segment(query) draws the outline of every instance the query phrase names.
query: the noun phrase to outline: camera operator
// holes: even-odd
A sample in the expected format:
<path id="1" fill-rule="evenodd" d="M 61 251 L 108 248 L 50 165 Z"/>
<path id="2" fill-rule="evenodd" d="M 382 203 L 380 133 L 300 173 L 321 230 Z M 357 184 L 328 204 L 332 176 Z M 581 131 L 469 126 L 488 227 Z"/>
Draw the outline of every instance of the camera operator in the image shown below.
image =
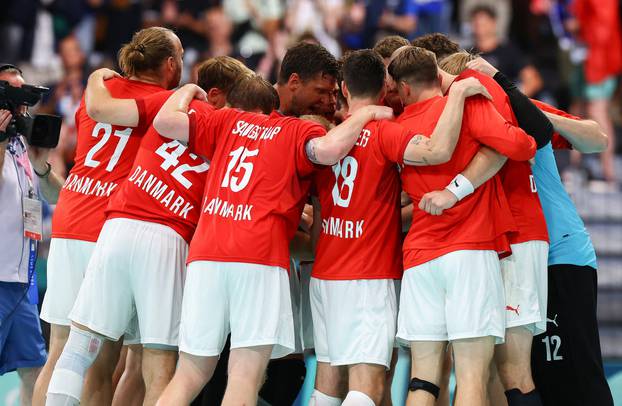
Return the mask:
<path id="1" fill-rule="evenodd" d="M 37 305 L 37 293 L 34 271 L 37 248 L 37 240 L 41 239 L 42 218 L 39 191 L 49 203 L 55 203 L 63 183 L 62 179 L 53 172 L 47 160 L 49 149 L 34 147 L 26 147 L 24 136 L 9 130 L 14 114 L 25 113 L 27 107 L 23 106 L 20 111 L 0 110 L 0 243 L 1 247 L 0 252 L 0 375 L 12 371 L 17 370 L 21 380 L 20 396 L 22 405 L 30 405 L 33 387 L 40 369 L 46 359 L 45 343 L 42 336 Z M 0 65 L 0 81 L 7 81 L 12 87 L 22 87 L 24 80 L 20 71 L 15 65 Z"/>

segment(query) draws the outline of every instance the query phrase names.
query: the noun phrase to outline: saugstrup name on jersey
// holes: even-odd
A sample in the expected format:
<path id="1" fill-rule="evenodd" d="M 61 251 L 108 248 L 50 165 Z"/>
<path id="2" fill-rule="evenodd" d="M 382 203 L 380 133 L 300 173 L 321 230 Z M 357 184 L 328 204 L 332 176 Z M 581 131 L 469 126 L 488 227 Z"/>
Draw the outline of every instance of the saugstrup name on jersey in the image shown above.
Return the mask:
<path id="1" fill-rule="evenodd" d="M 89 195 L 100 197 L 109 197 L 114 189 L 118 186 L 117 183 L 111 182 L 102 182 L 99 180 L 96 181 L 89 177 L 82 177 L 75 174 L 70 174 L 67 178 L 63 186 L 63 188 L 74 192 Z"/>
<path id="2" fill-rule="evenodd" d="M 218 198 L 214 198 L 210 199 L 206 197 L 204 203 L 204 207 L 203 212 L 212 215 L 218 215 L 224 218 L 230 218 L 236 221 L 252 221 L 252 211 L 253 205 L 241 204 L 233 204 Z"/>
<path id="3" fill-rule="evenodd" d="M 158 201 L 165 207 L 175 214 L 186 219 L 189 213 L 194 207 L 193 205 L 185 201 L 183 197 L 176 194 L 176 192 L 172 189 L 168 190 L 169 186 L 154 175 L 139 166 L 138 165 L 134 172 L 127 180 L 140 188 L 146 193 Z"/>
<path id="4" fill-rule="evenodd" d="M 266 127 L 255 124 L 249 123 L 242 120 L 236 121 L 236 127 L 233 129 L 232 134 L 241 136 L 242 137 L 246 137 L 252 140 L 272 140 L 281 130 L 281 126 L 273 127 Z"/>
<path id="5" fill-rule="evenodd" d="M 322 230 L 324 234 L 326 234 L 341 238 L 349 239 L 354 238 L 360 238 L 363 232 L 363 228 L 364 220 L 350 221 L 334 217 L 330 217 L 327 219 L 322 219 Z"/>

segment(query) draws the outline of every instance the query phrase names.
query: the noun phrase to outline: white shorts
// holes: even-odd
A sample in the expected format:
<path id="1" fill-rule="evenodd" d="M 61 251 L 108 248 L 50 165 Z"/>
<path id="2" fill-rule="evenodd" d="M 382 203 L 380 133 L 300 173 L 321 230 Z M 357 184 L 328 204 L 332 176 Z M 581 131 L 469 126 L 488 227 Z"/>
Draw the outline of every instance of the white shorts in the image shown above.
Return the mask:
<path id="1" fill-rule="evenodd" d="M 397 311 L 397 302 L 394 281 L 390 279 L 364 280 L 324 280 L 311 278 L 310 289 L 311 305 L 314 327 L 315 352 L 318 361 L 329 363 L 334 366 L 364 363 L 382 365 L 389 369 L 395 339 Z"/>
<path id="2" fill-rule="evenodd" d="M 303 350 L 310 350 L 315 348 L 313 336 L 314 332 L 310 298 L 310 283 L 313 263 L 305 263 L 300 266 L 300 279 L 301 301 L 300 305 L 301 317 L 302 341 Z"/>
<path id="3" fill-rule="evenodd" d="M 194 261 L 188 265 L 188 272 L 183 302 L 180 335 L 180 351 L 199 356 L 217 356 L 222 352 L 228 334 L 231 333 L 231 349 L 238 348 L 269 345 L 274 345 L 271 358 L 279 358 L 293 352 L 295 348 L 293 321 L 288 272 L 283 268 L 249 263 Z"/>
<path id="4" fill-rule="evenodd" d="M 70 315 L 70 319 L 114 340 L 118 340 L 124 333 L 135 315 L 138 321 L 138 332 L 140 336 L 140 343 L 177 346 L 179 333 L 180 319 L 188 244 L 179 234 L 169 227 L 160 224 L 122 218 L 106 220 L 89 265 L 75 305 Z"/>
<path id="5" fill-rule="evenodd" d="M 534 336 L 546 331 L 547 300 L 548 284 L 548 256 L 549 244 L 544 241 L 530 241 L 511 245 L 512 255 L 501 261 L 501 270 L 505 290 L 506 310 L 506 328 L 523 326 L 529 329 Z"/>
<path id="6" fill-rule="evenodd" d="M 450 341 L 469 338 L 492 336 L 497 338 L 497 343 L 502 343 L 505 335 L 505 300 L 498 256 L 495 251 L 471 250 L 462 250 L 449 253 L 423 264 L 406 270 L 402 279 L 397 337 L 403 345 L 413 341 Z"/>
<path id="7" fill-rule="evenodd" d="M 47 288 L 41 310 L 40 318 L 48 323 L 65 326 L 71 326 L 69 314 L 74 304 L 83 281 L 85 272 L 96 244 L 95 242 L 71 239 L 57 238 L 52 238 L 50 243 L 47 266 Z"/>

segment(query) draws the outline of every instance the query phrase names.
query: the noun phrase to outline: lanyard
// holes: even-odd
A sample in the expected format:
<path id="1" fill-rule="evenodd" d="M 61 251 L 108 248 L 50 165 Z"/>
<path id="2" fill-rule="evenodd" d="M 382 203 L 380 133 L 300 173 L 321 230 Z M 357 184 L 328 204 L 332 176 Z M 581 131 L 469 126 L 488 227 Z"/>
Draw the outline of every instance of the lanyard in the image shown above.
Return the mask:
<path id="1" fill-rule="evenodd" d="M 29 239 L 29 250 L 28 273 L 28 299 L 29 303 L 34 304 L 38 304 L 38 291 L 36 275 L 35 268 L 37 257 L 37 240 Z"/>

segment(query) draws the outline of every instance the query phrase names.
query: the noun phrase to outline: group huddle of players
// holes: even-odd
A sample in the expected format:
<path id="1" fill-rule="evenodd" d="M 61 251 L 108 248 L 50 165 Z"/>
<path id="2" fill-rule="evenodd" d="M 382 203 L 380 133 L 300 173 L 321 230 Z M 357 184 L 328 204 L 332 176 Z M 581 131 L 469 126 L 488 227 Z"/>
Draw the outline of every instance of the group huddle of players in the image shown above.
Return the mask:
<path id="1" fill-rule="evenodd" d="M 531 373 L 532 337 L 546 331 L 548 233 L 531 166 L 536 150 L 547 145 L 569 149 L 572 144 L 554 130 L 572 138 L 580 122 L 551 107 L 528 99 L 485 61 L 462 51 L 441 33 L 420 38 L 412 44 L 400 37 L 386 37 L 372 50 L 352 51 L 339 62 L 320 45 L 300 43 L 287 50 L 274 87 L 231 57 L 211 58 L 198 66 L 196 83 L 178 87 L 184 50 L 176 34 L 158 26 L 139 31 L 118 55 L 123 77 L 105 68 L 92 73 L 76 118 L 78 141 L 74 166 L 65 183 L 54 214 L 48 266 L 48 288 L 40 317 L 52 324 L 49 359 L 36 384 L 34 401 L 38 405 L 117 404 L 188 405 L 211 378 L 229 335 L 230 349 L 224 405 L 256 405 L 269 360 L 313 347 L 319 364 L 310 406 L 390 404 L 390 380 L 398 343 L 410 347 L 412 366 L 407 405 L 428 405 L 447 402 L 447 376 L 453 362 L 457 383 L 456 405 L 501 404 L 489 397 L 489 382 L 501 382 L 508 405 L 543 405 Z M 144 392 L 133 390 L 129 379 L 122 379 L 112 397 L 110 382 L 121 343 L 141 345 Z M 540 109 L 560 117 L 554 127 Z M 313 339 L 301 340 L 301 331 L 311 326 Z M 292 260 L 314 263 L 312 267 L 289 266 Z"/>

